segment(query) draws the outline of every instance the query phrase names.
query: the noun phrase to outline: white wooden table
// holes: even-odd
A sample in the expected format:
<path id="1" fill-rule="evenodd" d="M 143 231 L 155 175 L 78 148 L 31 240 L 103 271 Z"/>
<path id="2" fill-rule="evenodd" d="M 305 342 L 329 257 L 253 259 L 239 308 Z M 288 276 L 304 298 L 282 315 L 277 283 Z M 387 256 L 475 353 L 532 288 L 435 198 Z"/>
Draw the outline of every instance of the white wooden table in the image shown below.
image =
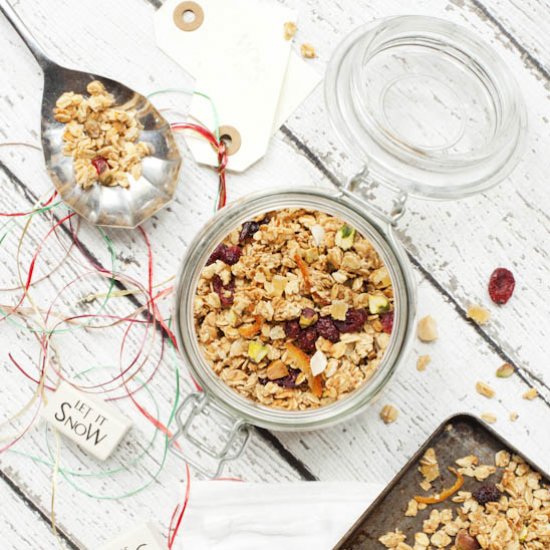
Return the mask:
<path id="1" fill-rule="evenodd" d="M 454 412 L 494 412 L 498 418 L 495 428 L 545 469 L 550 471 L 550 257 L 549 252 L 550 90 L 550 7 L 545 0 L 322 0 L 282 1 L 300 11 L 298 41 L 312 42 L 320 57 L 312 62 L 321 73 L 338 41 L 358 24 L 380 17 L 413 13 L 438 16 L 466 26 L 496 50 L 517 77 L 528 107 L 529 131 L 524 157 L 510 177 L 490 192 L 464 201 L 444 203 L 410 201 L 398 232 L 409 253 L 418 283 L 419 315 L 430 314 L 437 319 L 441 338 L 430 346 L 416 342 L 409 360 L 397 374 L 378 403 L 361 417 L 324 431 L 308 433 L 274 433 L 256 429 L 243 457 L 227 469 L 226 474 L 253 481 L 310 480 L 358 480 L 382 483 L 388 482 L 439 423 Z M 60 63 L 111 76 L 144 93 L 167 87 L 192 88 L 191 78 L 155 47 L 152 18 L 160 0 L 52 0 L 19 0 L 15 7 L 49 54 Z M 252 190 L 291 183 L 323 185 L 348 176 L 357 168 L 329 129 L 321 86 L 276 134 L 266 157 L 244 174 L 228 176 L 229 194 L 231 200 Z M 141 518 L 151 519 L 165 530 L 174 505 L 181 497 L 185 475 L 182 461 L 170 455 L 160 478 L 146 491 L 121 501 L 99 500 L 83 495 L 61 479 L 58 488 L 56 509 L 61 542 L 68 548 L 92 548 Z M 57 548 L 49 528 L 51 467 L 8 452 L 0 456 L 1 548 Z M 187 153 L 175 202 L 143 226 L 155 244 L 155 282 L 160 283 L 173 276 L 190 239 L 211 214 L 217 184 L 212 170 L 196 166 Z M 41 78 L 39 67 L 6 21 L 0 17 L 0 141 L 38 142 Z M 24 210 L 50 186 L 38 152 L 1 148 L 0 153 L 1 211 Z M 14 368 L 7 356 L 9 350 L 29 366 L 36 360 L 38 348 L 28 334 L 4 323 L 0 329 L 0 406 L 3 418 L 22 404 L 33 388 Z M 96 338 L 79 331 L 56 341 L 64 368 L 76 371 L 92 364 L 108 364 L 118 349 L 120 334 Z M 489 306 L 494 316 L 489 324 L 480 328 L 467 319 L 465 311 L 471 302 L 489 304 L 485 286 L 492 270 L 499 265 L 511 267 L 518 280 L 515 296 L 506 307 Z M 111 231 L 121 271 L 146 281 L 146 251 L 137 232 Z M 110 495 L 127 491 L 148 477 L 143 466 L 121 475 L 82 483 L 88 490 Z M 162 415 L 167 413 L 173 393 L 174 362 L 169 353 L 152 387 L 160 398 Z M 44 426 L 39 424 L 16 446 L 19 451 L 48 458 Z M 14 279 L 16 239 L 9 239 L 2 246 L 2 288 Z M 107 261 L 104 244 L 94 229 L 84 227 L 79 236 L 86 248 L 102 261 Z M 35 291 L 37 299 L 47 303 L 71 274 L 62 271 Z M 62 443 L 61 466 L 95 466 L 72 446 Z M 402 413 L 396 423 L 386 427 L 377 416 L 383 403 L 394 403 Z M 475 392 L 474 385 L 480 379 L 491 383 L 498 395 L 490 401 Z M 494 371 L 506 360 L 516 366 L 517 374 L 506 380 L 495 379 Z M 145 435 L 152 430 L 129 403 L 124 406 Z M 428 352 L 433 359 L 425 373 L 415 370 L 416 356 Z M 114 300 L 121 313 L 135 307 L 127 297 Z M 530 386 L 538 389 L 541 397 L 531 402 L 521 398 Z M 156 442 L 154 460 L 145 466 L 154 467 L 162 453 L 162 443 Z M 520 413 L 515 424 L 508 420 L 511 410 Z M 135 450 L 131 441 L 127 451 L 129 458 Z M 45 255 L 53 261 L 55 249 Z M 182 111 L 189 100 L 182 98 Z"/>

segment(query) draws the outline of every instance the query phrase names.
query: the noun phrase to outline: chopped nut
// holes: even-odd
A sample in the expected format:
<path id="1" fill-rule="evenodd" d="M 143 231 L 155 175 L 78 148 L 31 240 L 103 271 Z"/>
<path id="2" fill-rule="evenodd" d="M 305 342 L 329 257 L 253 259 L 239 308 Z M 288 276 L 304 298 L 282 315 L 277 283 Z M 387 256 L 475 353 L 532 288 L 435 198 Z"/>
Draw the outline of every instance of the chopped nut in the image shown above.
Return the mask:
<path id="1" fill-rule="evenodd" d="M 489 311 L 480 306 L 476 305 L 471 305 L 467 311 L 467 317 L 471 319 L 477 323 L 482 325 L 487 323 L 490 319 L 491 315 Z"/>
<path id="2" fill-rule="evenodd" d="M 369 295 L 369 312 L 374 315 L 374 314 L 378 314 L 386 312 L 389 310 L 390 306 L 389 300 L 385 296 L 381 295 Z"/>
<path id="3" fill-rule="evenodd" d="M 531 388 L 528 390 L 522 395 L 523 399 L 529 400 L 533 400 L 538 397 L 538 390 L 535 388 Z"/>
<path id="4" fill-rule="evenodd" d="M 268 353 L 269 349 L 268 347 L 264 345 L 259 341 L 251 341 L 248 346 L 248 354 L 249 358 L 256 363 L 258 363 L 264 359 Z"/>
<path id="5" fill-rule="evenodd" d="M 497 417 L 493 413 L 487 412 L 483 413 L 480 416 L 484 421 L 490 424 L 492 424 L 496 422 L 497 421 Z"/>
<path id="6" fill-rule="evenodd" d="M 286 22 L 284 25 L 284 39 L 288 41 L 292 39 L 295 35 L 297 30 L 297 25 L 293 22 Z"/>
<path id="7" fill-rule="evenodd" d="M 266 373 L 268 380 L 275 380 L 287 376 L 289 373 L 287 366 L 280 360 L 274 360 L 267 368 Z"/>
<path id="8" fill-rule="evenodd" d="M 435 320 L 429 315 L 419 320 L 417 328 L 417 334 L 419 339 L 424 342 L 430 342 L 436 340 L 438 336 L 437 326 Z"/>
<path id="9" fill-rule="evenodd" d="M 311 59 L 316 57 L 316 53 L 314 48 L 311 44 L 307 43 L 303 43 L 300 47 L 301 54 L 303 58 Z"/>
<path id="10" fill-rule="evenodd" d="M 346 224 L 341 226 L 336 233 L 335 240 L 335 244 L 343 250 L 347 250 L 353 247 L 356 230 Z"/>
<path id="11" fill-rule="evenodd" d="M 418 371 L 422 372 L 426 370 L 427 365 L 431 362 L 431 358 L 430 355 L 422 355 L 418 357 L 416 367 Z"/>
<path id="12" fill-rule="evenodd" d="M 330 314 L 333 319 L 341 321 L 346 321 L 346 315 L 348 310 L 348 306 L 345 302 L 339 301 L 334 301 L 330 308 Z"/>
<path id="13" fill-rule="evenodd" d="M 500 378 L 507 378 L 511 376 L 515 371 L 514 367 L 508 363 L 504 363 L 503 365 L 498 368 L 496 372 L 496 376 Z"/>
<path id="14" fill-rule="evenodd" d="M 399 412 L 393 405 L 387 405 L 384 406 L 380 412 L 380 418 L 387 424 L 393 423 L 397 420 Z"/>
<path id="15" fill-rule="evenodd" d="M 317 350 L 311 358 L 310 363 L 310 367 L 313 375 L 316 376 L 322 373 L 326 368 L 328 364 L 327 358 L 321 350 Z"/>
<path id="16" fill-rule="evenodd" d="M 479 381 L 476 384 L 476 390 L 479 394 L 484 396 L 488 398 L 493 398 L 495 394 L 495 391 L 487 384 L 483 382 Z"/>

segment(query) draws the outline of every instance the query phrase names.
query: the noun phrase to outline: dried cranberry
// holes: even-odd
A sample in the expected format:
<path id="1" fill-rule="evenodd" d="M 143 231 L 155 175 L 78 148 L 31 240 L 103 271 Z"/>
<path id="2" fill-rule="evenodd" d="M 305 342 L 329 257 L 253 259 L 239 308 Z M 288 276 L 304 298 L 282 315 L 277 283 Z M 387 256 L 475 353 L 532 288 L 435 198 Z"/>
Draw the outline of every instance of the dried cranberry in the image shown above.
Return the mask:
<path id="1" fill-rule="evenodd" d="M 394 313 L 395 312 L 391 311 L 389 312 L 380 314 L 379 319 L 381 323 L 383 332 L 390 334 L 392 333 L 393 327 L 394 317 Z"/>
<path id="2" fill-rule="evenodd" d="M 507 303 L 513 293 L 515 286 L 515 278 L 511 271 L 505 268 L 496 268 L 493 272 L 490 278 L 488 290 L 491 298 L 496 304 L 503 304 Z"/>
<path id="3" fill-rule="evenodd" d="M 214 250 L 208 259 L 205 265 L 209 265 L 219 260 L 229 265 L 233 265 L 238 262 L 242 254 L 242 250 L 237 246 L 229 247 L 221 242 Z"/>
<path id="4" fill-rule="evenodd" d="M 234 293 L 235 285 L 232 279 L 228 285 L 224 285 L 220 277 L 216 274 L 213 278 L 213 289 L 219 296 L 222 307 L 228 307 L 232 305 L 234 300 Z"/>
<path id="5" fill-rule="evenodd" d="M 311 326 L 304 330 L 301 330 L 295 341 L 297 346 L 301 349 L 306 353 L 313 353 L 316 348 L 315 344 L 318 337 L 316 326 Z"/>
<path id="6" fill-rule="evenodd" d="M 345 321 L 335 321 L 335 323 L 340 332 L 346 333 L 357 332 L 361 331 L 365 322 L 366 322 L 368 316 L 367 312 L 363 309 L 349 309 L 346 314 L 346 318 Z"/>
<path id="7" fill-rule="evenodd" d="M 243 223 L 239 237 L 239 244 L 243 244 L 246 240 L 254 235 L 259 229 L 260 223 L 253 221 L 248 221 Z"/>
<path id="8" fill-rule="evenodd" d="M 289 373 L 287 376 L 274 380 L 276 384 L 284 388 L 293 388 L 297 387 L 296 380 L 301 371 L 298 369 L 289 368 Z"/>
<path id="9" fill-rule="evenodd" d="M 335 323 L 330 317 L 321 317 L 317 322 L 315 326 L 319 335 L 320 336 L 334 343 L 338 342 L 340 338 L 340 332 Z"/>
<path id="10" fill-rule="evenodd" d="M 284 326 L 284 330 L 287 337 L 293 339 L 297 338 L 300 333 L 301 330 L 299 325 L 299 321 L 295 319 L 295 320 L 286 321 L 285 325 Z"/>
<path id="11" fill-rule="evenodd" d="M 98 175 L 101 175 L 105 170 L 109 169 L 109 166 L 107 161 L 108 160 L 101 156 L 97 156 L 93 158 L 91 162 L 94 167 L 95 168 Z"/>
<path id="12" fill-rule="evenodd" d="M 483 485 L 473 492 L 472 495 L 473 497 L 478 503 L 483 505 L 489 502 L 495 502 L 500 500 L 501 494 L 495 485 L 487 484 L 488 485 Z"/>

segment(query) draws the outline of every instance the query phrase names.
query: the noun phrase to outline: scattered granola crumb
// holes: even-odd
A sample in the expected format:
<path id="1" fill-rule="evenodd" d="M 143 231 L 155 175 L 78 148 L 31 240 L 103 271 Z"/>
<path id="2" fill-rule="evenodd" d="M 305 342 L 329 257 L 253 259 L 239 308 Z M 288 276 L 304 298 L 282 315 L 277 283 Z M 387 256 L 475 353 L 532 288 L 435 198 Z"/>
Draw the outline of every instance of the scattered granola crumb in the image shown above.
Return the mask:
<path id="1" fill-rule="evenodd" d="M 432 488 L 432 484 L 424 479 L 420 484 L 419 484 L 422 489 L 427 492 L 428 491 Z"/>
<path id="2" fill-rule="evenodd" d="M 493 413 L 485 412 L 480 415 L 481 419 L 490 424 L 492 424 L 496 422 L 497 421 L 497 417 Z"/>
<path id="3" fill-rule="evenodd" d="M 398 419 L 399 411 L 392 405 L 388 405 L 390 404 L 384 406 L 380 412 L 380 417 L 384 422 L 385 424 L 389 424 L 394 422 Z"/>
<path id="4" fill-rule="evenodd" d="M 293 22 L 286 22 L 284 25 L 284 36 L 285 40 L 289 41 L 290 40 L 295 36 L 297 29 L 297 25 Z"/>
<path id="5" fill-rule="evenodd" d="M 424 342 L 430 342 L 436 340 L 438 336 L 437 326 L 435 320 L 429 315 L 423 318 L 418 322 L 417 329 L 417 334 L 419 339 Z"/>
<path id="6" fill-rule="evenodd" d="M 514 367 L 510 364 L 508 363 L 504 363 L 503 365 L 498 368 L 496 372 L 496 376 L 500 378 L 507 378 L 511 376 L 515 371 Z"/>
<path id="7" fill-rule="evenodd" d="M 416 366 L 417 370 L 421 372 L 425 371 L 428 364 L 430 364 L 431 360 L 431 356 L 429 355 L 422 355 L 418 357 Z"/>
<path id="8" fill-rule="evenodd" d="M 538 392 L 536 388 L 531 388 L 525 392 L 522 397 L 527 400 L 533 400 L 538 397 Z"/>
<path id="9" fill-rule="evenodd" d="M 429 447 L 420 461 L 419 471 L 423 476 L 425 480 L 430 483 L 436 479 L 440 476 L 440 472 L 435 450 Z"/>
<path id="10" fill-rule="evenodd" d="M 306 58 L 307 59 L 312 59 L 316 57 L 316 53 L 314 48 L 311 44 L 307 43 L 305 43 L 300 46 L 300 50 L 302 57 Z"/>
<path id="11" fill-rule="evenodd" d="M 418 503 L 414 498 L 410 500 L 409 500 L 405 514 L 406 517 L 416 517 L 418 513 Z"/>
<path id="12" fill-rule="evenodd" d="M 491 315 L 489 311 L 480 306 L 476 305 L 473 305 L 468 308 L 467 312 L 467 316 L 478 324 L 482 325 L 487 323 L 490 319 Z"/>
<path id="13" fill-rule="evenodd" d="M 406 536 L 398 529 L 393 532 L 389 532 L 382 536 L 378 540 L 387 548 L 394 549 L 398 547 L 398 545 L 406 540 Z"/>
<path id="14" fill-rule="evenodd" d="M 519 417 L 519 415 L 516 411 L 512 411 L 509 416 L 509 420 L 512 422 L 516 422 Z"/>
<path id="15" fill-rule="evenodd" d="M 494 397 L 495 395 L 495 391 L 487 384 L 483 382 L 479 381 L 476 384 L 476 390 L 479 394 L 484 396 L 490 399 Z"/>

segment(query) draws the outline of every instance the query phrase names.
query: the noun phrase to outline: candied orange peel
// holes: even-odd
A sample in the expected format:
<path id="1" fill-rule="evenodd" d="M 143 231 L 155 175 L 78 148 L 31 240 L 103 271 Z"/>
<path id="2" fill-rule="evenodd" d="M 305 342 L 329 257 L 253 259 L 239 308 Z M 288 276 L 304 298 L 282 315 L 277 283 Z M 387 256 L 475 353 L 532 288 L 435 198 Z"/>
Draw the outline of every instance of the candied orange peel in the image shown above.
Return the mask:
<path id="1" fill-rule="evenodd" d="M 311 289 L 311 282 L 310 278 L 309 269 L 307 265 L 301 256 L 297 253 L 294 257 L 294 259 L 298 266 L 302 275 L 304 282 L 305 289 L 309 293 Z"/>
<path id="2" fill-rule="evenodd" d="M 311 369 L 309 356 L 299 348 L 290 342 L 286 344 L 289 357 L 306 376 L 310 390 L 316 397 L 321 398 L 323 389 L 322 386 L 322 380 L 321 375 L 314 376 Z"/>
<path id="3" fill-rule="evenodd" d="M 263 316 L 257 315 L 255 317 L 255 321 L 253 324 L 245 326 L 239 328 L 239 334 L 244 338 L 251 338 L 255 336 L 260 332 L 264 322 Z"/>
<path id="4" fill-rule="evenodd" d="M 427 504 L 435 504 L 443 502 L 460 490 L 463 485 L 464 481 L 463 475 L 458 471 L 455 468 L 449 467 L 449 471 L 455 475 L 457 479 L 454 484 L 450 487 L 442 491 L 441 493 L 427 497 L 423 496 L 414 496 L 414 501 L 415 499 L 418 503 Z"/>

